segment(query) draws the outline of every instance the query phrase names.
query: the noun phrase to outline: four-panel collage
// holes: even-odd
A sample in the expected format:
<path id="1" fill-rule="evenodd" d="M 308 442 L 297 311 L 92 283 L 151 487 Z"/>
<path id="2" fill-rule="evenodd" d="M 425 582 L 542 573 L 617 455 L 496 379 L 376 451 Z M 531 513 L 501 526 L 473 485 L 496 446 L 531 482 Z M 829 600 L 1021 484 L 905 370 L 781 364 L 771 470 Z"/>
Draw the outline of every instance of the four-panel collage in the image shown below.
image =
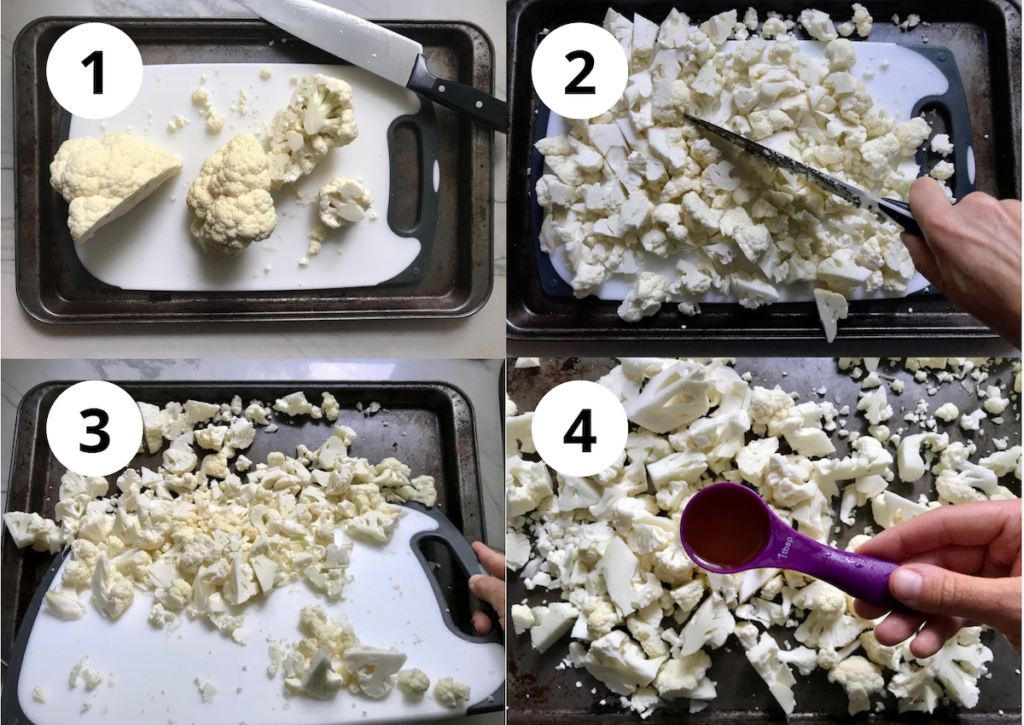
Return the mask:
<path id="1" fill-rule="evenodd" d="M 1019 0 L 819 0 L 417 0 L 3 1 L 0 433 L 0 722 L 16 725 L 328 725 L 428 721 L 485 725 L 569 723 L 1021 723 L 1021 594 L 1022 14 Z"/>

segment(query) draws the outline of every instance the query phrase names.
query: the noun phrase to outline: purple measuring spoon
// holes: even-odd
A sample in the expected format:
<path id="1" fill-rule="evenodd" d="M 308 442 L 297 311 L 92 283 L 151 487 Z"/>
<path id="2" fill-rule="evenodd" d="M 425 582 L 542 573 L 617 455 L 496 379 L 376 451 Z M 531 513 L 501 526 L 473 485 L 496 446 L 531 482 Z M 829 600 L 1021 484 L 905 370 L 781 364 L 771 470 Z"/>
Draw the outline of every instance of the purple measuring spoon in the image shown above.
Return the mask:
<path id="1" fill-rule="evenodd" d="M 834 549 L 808 538 L 780 519 L 756 492 L 744 486 L 733 483 L 720 483 L 703 488 L 692 497 L 683 512 L 680 525 L 680 534 L 683 547 L 691 559 L 712 573 L 729 574 L 756 568 L 783 568 L 797 571 L 825 581 L 860 600 L 889 609 L 905 609 L 891 594 L 888 587 L 889 577 L 898 565 L 887 561 Z M 741 556 L 743 561 L 715 562 L 716 551 L 725 550 Z M 741 524 L 743 531 L 737 531 L 736 526 Z"/>

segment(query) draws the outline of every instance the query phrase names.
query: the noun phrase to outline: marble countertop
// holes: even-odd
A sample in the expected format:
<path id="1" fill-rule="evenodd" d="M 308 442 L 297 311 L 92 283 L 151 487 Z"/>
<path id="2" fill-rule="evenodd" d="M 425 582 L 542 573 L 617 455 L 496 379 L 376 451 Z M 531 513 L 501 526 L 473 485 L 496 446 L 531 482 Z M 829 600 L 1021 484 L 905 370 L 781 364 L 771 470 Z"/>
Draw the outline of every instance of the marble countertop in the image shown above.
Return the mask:
<path id="1" fill-rule="evenodd" d="M 22 396 L 35 385 L 50 380 L 100 379 L 126 381 L 159 380 L 344 380 L 443 381 L 455 385 L 468 396 L 474 410 L 487 544 L 504 549 L 504 448 L 499 397 L 502 360 L 413 360 L 391 359 L 363 360 L 184 360 L 117 359 L 113 360 L 5 360 L 0 368 L 2 399 L 0 414 L 2 481 L 0 488 L 0 510 L 5 510 L 15 417 Z M 451 724 L 472 722 L 481 725 L 499 725 L 504 722 L 504 712 L 452 720 Z"/>
<path id="2" fill-rule="evenodd" d="M 398 356 L 411 354 L 423 357 L 501 358 L 505 352 L 506 173 L 503 134 L 495 136 L 494 290 L 483 310 L 465 319 L 424 323 L 415 321 L 292 324 L 146 325 L 51 326 L 34 321 L 21 307 L 16 297 L 14 263 L 13 113 L 11 60 L 14 40 L 27 23 L 44 16 L 253 17 L 246 9 L 231 0 L 185 0 L 173 3 L 144 0 L 5 0 L 2 21 L 3 74 L 0 83 L 0 168 L 0 318 L 5 358 L 94 358 L 115 355 L 126 357 L 151 357 L 155 352 L 171 357 L 247 357 Z M 500 0 L 320 0 L 354 14 L 377 19 L 452 19 L 475 23 L 489 35 L 495 47 L 495 96 L 506 98 L 506 5 Z"/>

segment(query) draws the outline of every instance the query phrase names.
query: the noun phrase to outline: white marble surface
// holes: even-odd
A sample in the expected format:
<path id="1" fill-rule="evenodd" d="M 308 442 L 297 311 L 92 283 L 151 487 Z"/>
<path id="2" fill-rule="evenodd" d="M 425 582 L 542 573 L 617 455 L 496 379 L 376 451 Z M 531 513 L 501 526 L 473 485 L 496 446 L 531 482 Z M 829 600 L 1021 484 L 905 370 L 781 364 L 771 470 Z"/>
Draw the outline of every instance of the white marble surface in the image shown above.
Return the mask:
<path id="1" fill-rule="evenodd" d="M 503 550 L 504 514 L 503 441 L 499 397 L 502 360 L 415 360 L 393 359 L 363 360 L 195 360 L 112 359 L 108 360 L 5 360 L 0 366 L 0 388 L 2 395 L 0 414 L 0 434 L 2 438 L 2 485 L 0 489 L 0 510 L 5 510 L 16 411 L 23 395 L 34 386 L 44 381 L 99 379 L 126 381 L 153 380 L 344 380 L 443 381 L 455 385 L 467 395 L 474 409 L 487 543 Z M 473 717 L 471 721 L 480 725 L 498 725 L 505 720 L 501 712 Z M 14 480 L 10 486 L 24 485 Z"/>
<path id="2" fill-rule="evenodd" d="M 0 313 L 4 358 L 94 358 L 115 355 L 142 358 L 158 355 L 173 357 L 246 357 L 397 356 L 485 358 L 505 356 L 506 171 L 503 134 L 495 136 L 495 287 L 483 310 L 464 320 L 429 322 L 417 321 L 293 324 L 161 325 L 47 326 L 33 320 L 23 311 L 16 297 L 14 267 L 13 115 L 11 57 L 14 40 L 27 23 L 44 16 L 103 16 L 252 17 L 246 9 L 230 0 L 183 0 L 174 3 L 155 0 L 4 0 L 2 20 L 2 79 L 0 83 L 0 117 L 3 131 L 0 140 Z M 506 6 L 501 0 L 321 0 L 362 17 L 381 19 L 445 19 L 469 21 L 483 28 L 495 46 L 495 93 L 504 100 L 506 79 Z"/>

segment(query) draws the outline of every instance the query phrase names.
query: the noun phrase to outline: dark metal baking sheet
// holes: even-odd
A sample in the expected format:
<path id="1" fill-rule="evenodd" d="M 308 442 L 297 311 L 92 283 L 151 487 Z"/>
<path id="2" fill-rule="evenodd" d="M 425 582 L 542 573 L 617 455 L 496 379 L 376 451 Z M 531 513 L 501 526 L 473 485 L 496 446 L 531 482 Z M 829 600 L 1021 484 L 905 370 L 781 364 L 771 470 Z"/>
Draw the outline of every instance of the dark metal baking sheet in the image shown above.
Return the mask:
<path id="1" fill-rule="evenodd" d="M 839 335 L 832 345 L 826 344 L 813 303 L 775 304 L 752 312 L 731 304 L 703 305 L 701 316 L 684 317 L 668 304 L 661 312 L 636 324 L 625 324 L 616 314 L 618 303 L 590 298 L 578 300 L 546 294 L 538 270 L 531 233 L 529 186 L 533 136 L 539 104 L 530 79 L 531 58 L 543 32 L 570 22 L 600 23 L 609 5 L 625 15 L 636 12 L 658 22 L 675 6 L 698 20 L 738 5 L 720 0 L 603 2 L 591 0 L 512 0 L 508 13 L 511 126 L 509 138 L 509 225 L 519 233 L 510 240 L 507 328 L 511 351 L 520 354 L 617 354 L 627 345 L 631 354 L 750 354 L 758 342 L 784 343 L 786 353 L 842 355 L 902 352 L 923 355 L 916 347 L 938 338 L 944 345 L 940 354 L 989 354 L 1008 349 L 985 327 L 938 294 L 918 295 L 904 299 L 851 302 L 849 318 L 841 322 Z M 919 44 L 922 37 L 953 52 L 966 90 L 974 140 L 977 189 L 1004 198 L 1020 198 L 1021 12 L 1012 0 L 881 0 L 867 5 L 875 20 L 870 41 Z M 808 4 L 787 0 L 761 0 L 740 5 L 756 7 L 762 20 L 769 10 L 795 15 Z M 915 12 L 931 25 L 907 35 L 890 23 L 893 13 L 903 18 Z M 837 18 L 848 18 L 852 12 L 846 0 L 824 0 L 813 5 Z"/>
<path id="2" fill-rule="evenodd" d="M 640 717 L 617 706 L 620 699 L 583 669 L 554 670 L 567 653 L 568 636 L 540 656 L 530 645 L 529 636 L 508 635 L 508 680 L 509 724 L 591 723 L 640 723 Z M 702 713 L 688 715 L 688 700 L 677 701 L 682 705 L 656 710 L 646 723 L 675 723 L 681 719 L 697 724 L 783 721 L 785 716 L 747 660 L 734 636 L 730 636 L 724 647 L 711 653 L 713 664 L 708 676 L 717 683 L 719 696 Z M 887 712 L 869 715 L 872 722 L 969 723 L 1000 725 L 1021 722 L 1021 659 L 1002 636 L 989 631 L 982 636 L 995 655 L 991 679 L 980 681 L 981 697 L 976 709 L 961 711 L 954 707 L 941 707 L 930 717 L 915 713 L 897 715 L 895 698 L 886 694 Z M 742 358 L 735 361 L 736 372 L 751 372 L 754 384 L 800 393 L 800 401 L 823 399 L 813 389 L 828 387 L 825 398 L 839 407 L 848 403 L 854 410 L 860 386 L 830 358 Z M 616 360 L 591 358 L 546 358 L 539 368 L 515 369 L 511 358 L 508 367 L 508 394 L 521 412 L 534 410 L 542 396 L 555 385 L 574 379 L 596 380 L 617 365 Z M 839 685 L 829 683 L 825 672 L 817 668 L 808 678 L 797 674 L 795 721 L 811 724 L 854 720 L 847 715 L 847 697 Z M 957 382 L 941 385 L 935 397 L 926 394 L 932 383 L 919 384 L 908 371 L 888 365 L 884 359 L 878 371 L 895 375 L 906 383 L 903 394 L 888 396 L 894 411 L 890 429 L 908 425 L 901 418 L 924 398 L 933 412 L 943 402 L 954 402 L 962 412 L 976 409 L 981 402 Z M 984 436 L 974 438 L 982 452 L 992 451 L 992 437 L 1008 437 L 1010 445 L 1020 445 L 1021 429 L 1016 410 L 1008 408 L 1003 426 L 983 422 Z M 508 606 L 526 599 L 531 606 L 560 599 L 558 594 L 539 588 L 528 594 L 519 577 L 509 571 Z M 836 537 L 840 546 L 873 522 L 869 507 L 860 507 L 855 527 L 844 527 Z M 894 481 L 889 488 L 902 495 L 927 493 L 935 497 L 930 473 L 915 485 Z M 1008 361 L 994 370 L 987 384 L 1007 383 L 1012 391 L 1013 378 Z M 848 415 L 847 429 L 867 434 L 864 417 Z M 958 426 L 940 425 L 953 441 L 968 438 Z M 769 631 L 781 641 L 793 641 L 790 630 L 774 627 Z M 1001 483 L 1020 496 L 1020 483 L 1010 474 Z M 833 437 L 837 456 L 847 455 L 847 440 Z"/>
<path id="3" fill-rule="evenodd" d="M 484 530 L 474 415 L 470 401 L 459 389 L 444 383 L 358 382 L 282 382 L 266 383 L 242 382 L 200 382 L 118 383 L 137 400 L 163 406 L 166 402 L 193 399 L 227 404 L 236 393 L 246 405 L 253 398 L 272 405 L 273 400 L 301 389 L 310 401 L 319 402 L 321 391 L 332 392 L 342 408 L 337 422 L 352 427 L 359 434 L 351 453 L 377 462 L 393 455 L 416 472 L 434 476 L 437 489 L 437 506 L 470 541 L 483 540 Z M 22 397 L 16 419 L 7 506 L 9 511 L 30 511 L 52 518 L 64 469 L 49 452 L 45 436 L 45 418 L 56 397 L 72 383 L 54 382 L 37 386 Z M 5 533 L 0 544 L 0 580 L 3 592 L 3 606 L 0 610 L 0 658 L 5 666 L 11 657 L 14 638 L 53 556 L 29 549 L 19 550 Z M 331 423 L 302 416 L 292 419 L 282 414 L 274 414 L 279 430 L 271 435 L 258 428 L 255 442 L 245 453 L 252 461 L 262 461 L 273 450 L 292 452 L 302 442 L 311 448 L 330 435 Z M 442 591 L 446 593 L 454 623 L 468 633 L 470 617 L 480 603 L 469 594 L 466 578 L 446 547 L 437 543 L 424 544 L 424 554 L 441 566 L 434 573 Z M 157 468 L 162 453 L 136 455 L 131 466 Z M 365 418 L 355 405 L 379 401 L 383 410 Z"/>
<path id="4" fill-rule="evenodd" d="M 482 308 L 493 287 L 493 133 L 442 107 L 435 108 L 440 170 L 439 211 L 432 255 L 426 272 L 419 281 L 358 289 L 254 292 L 154 292 L 122 290 L 80 283 L 57 241 L 66 224 L 63 202 L 49 184 L 49 165 L 60 143 L 62 111 L 45 84 L 45 62 L 56 39 L 69 28 L 88 21 L 108 22 L 124 30 L 138 46 L 144 63 L 321 63 L 339 60 L 259 20 L 173 19 L 44 18 L 24 28 L 14 43 L 16 284 L 19 300 L 30 316 L 47 323 L 266 321 L 467 317 Z M 380 24 L 421 42 L 433 73 L 493 92 L 494 48 L 485 33 L 473 24 L 457 22 L 395 21 Z M 416 158 L 399 159 L 398 178 L 419 176 Z"/>

